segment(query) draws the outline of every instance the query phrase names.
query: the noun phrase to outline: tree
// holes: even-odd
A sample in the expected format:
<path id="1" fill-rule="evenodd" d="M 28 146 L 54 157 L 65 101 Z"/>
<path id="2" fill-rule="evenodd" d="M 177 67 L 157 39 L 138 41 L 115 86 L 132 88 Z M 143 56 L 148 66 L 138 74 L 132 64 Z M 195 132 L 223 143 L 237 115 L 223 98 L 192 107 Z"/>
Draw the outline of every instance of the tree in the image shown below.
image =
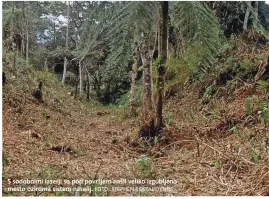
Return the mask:
<path id="1" fill-rule="evenodd" d="M 142 108 L 141 115 L 142 127 L 140 133 L 141 137 L 153 137 L 158 134 L 163 126 L 163 120 L 162 116 L 163 102 L 162 98 L 164 85 L 165 63 L 167 58 L 168 20 L 168 3 L 160 4 L 156 2 L 125 2 L 122 6 L 119 12 L 112 20 L 111 31 L 110 31 L 112 39 L 111 46 L 116 49 L 109 54 L 108 57 L 115 57 L 109 62 L 111 66 L 115 62 L 118 70 L 122 70 L 122 66 L 126 66 L 128 64 L 122 65 L 122 61 L 127 59 L 122 55 L 131 56 L 131 53 L 125 54 L 126 50 L 125 46 L 128 41 L 132 46 L 137 43 L 142 62 L 143 76 Z M 171 23 L 180 34 L 184 42 L 187 49 L 180 49 L 186 51 L 188 56 L 191 49 L 202 44 L 205 49 L 199 49 L 199 53 L 203 52 L 200 60 L 196 58 L 197 64 L 202 62 L 202 67 L 209 69 L 216 52 L 220 46 L 220 32 L 218 28 L 217 23 L 209 9 L 203 3 L 197 2 L 176 2 L 172 4 L 170 12 Z M 160 31 L 158 44 L 161 49 L 159 53 L 158 65 L 157 88 L 158 96 L 157 101 L 156 114 L 154 107 L 152 79 L 152 69 L 154 46 L 154 37 L 151 35 L 157 35 Z M 162 20 L 159 21 L 158 14 L 161 6 L 165 15 L 161 14 Z M 131 103 L 131 111 L 133 107 L 133 103 Z M 134 81 L 132 85 L 136 85 Z M 127 39 L 129 37 L 132 39 Z"/>
<path id="2" fill-rule="evenodd" d="M 132 52 L 132 49 L 136 49 L 134 46 L 131 50 L 129 47 L 138 45 L 137 46 L 142 63 L 142 76 L 143 81 L 142 98 L 142 110 L 141 117 L 142 125 L 150 123 L 154 120 L 154 106 L 153 97 L 152 74 L 152 57 L 153 53 L 154 39 L 151 35 L 156 35 L 156 23 L 154 23 L 158 13 L 158 2 L 124 2 L 116 15 L 112 20 L 113 22 L 111 26 L 112 27 L 110 32 L 111 36 L 109 38 L 112 48 L 112 49 L 116 49 L 115 51 L 111 50 L 111 54 L 108 55 L 108 60 L 111 60 L 110 66 L 117 67 L 117 71 L 122 71 L 128 69 L 129 64 L 126 60 L 132 60 L 132 54 L 136 54 L 136 52 Z M 130 110 L 133 110 L 135 88 L 132 86 L 132 99 L 130 105 Z M 136 85 L 136 79 L 132 77 L 132 85 Z M 133 77 L 135 76 L 133 72 Z"/>
<path id="3" fill-rule="evenodd" d="M 86 92 L 89 100 L 89 88 L 93 87 L 99 100 L 108 103 L 114 103 L 131 88 L 130 103 L 130 115 L 134 115 L 136 106 L 136 90 L 141 73 L 138 67 L 142 61 L 142 87 L 141 131 L 144 137 L 152 137 L 159 134 L 165 125 L 163 115 L 163 94 L 166 83 L 166 60 L 169 59 L 167 45 L 172 46 L 176 58 L 181 59 L 194 78 L 201 79 L 205 75 L 215 70 L 214 66 L 217 59 L 217 55 L 222 45 L 223 31 L 227 33 L 240 32 L 248 23 L 255 27 L 255 23 L 258 19 L 257 13 L 259 8 L 257 2 L 253 2 L 249 9 L 249 16 L 247 16 L 245 4 L 238 2 L 137 2 L 74 2 L 70 3 L 58 2 L 42 2 L 31 3 L 7 2 L 3 3 L 4 13 L 3 22 L 5 27 L 11 27 L 8 31 L 4 30 L 4 35 L 9 35 L 15 53 L 22 54 L 32 62 L 36 61 L 37 65 L 55 65 L 57 61 L 62 63 L 64 58 L 62 83 L 68 83 L 66 76 L 67 69 L 76 76 L 75 90 L 81 93 Z M 22 36 L 22 44 L 15 39 L 16 34 Z M 67 24 L 59 19 L 61 15 L 67 20 Z M 264 20 L 265 25 L 267 16 L 263 10 Z M 18 22 L 20 18 L 24 19 L 23 24 Z M 158 54 L 158 60 L 154 55 Z M 175 41 L 171 42 L 172 36 Z M 246 20 L 243 25 L 244 16 Z M 236 14 L 231 16 L 229 13 Z"/>
<path id="4" fill-rule="evenodd" d="M 158 43 L 159 47 L 159 54 L 158 69 L 157 89 L 158 93 L 157 104 L 157 110 L 156 112 L 157 114 L 156 119 L 157 117 L 156 128 L 157 134 L 159 134 L 163 127 L 163 96 L 164 84 L 165 66 L 167 58 L 167 54 L 168 36 L 168 3 L 169 2 L 165 1 L 160 3 L 161 4 L 159 22 L 159 39 Z"/>
<path id="5" fill-rule="evenodd" d="M 15 31 L 14 28 L 14 14 L 15 16 L 14 12 L 15 6 L 15 2 L 13 2 L 12 9 L 12 15 L 11 30 L 10 39 L 12 43 L 11 42 L 13 51 L 14 54 L 13 57 L 13 67 L 17 66 L 16 65 L 16 55 L 15 48 L 15 44 L 13 40 L 15 34 L 14 31 Z"/>
<path id="6" fill-rule="evenodd" d="M 137 77 L 138 63 L 139 53 L 137 45 L 135 45 L 134 53 L 133 55 L 132 72 L 131 90 L 130 95 L 130 116 L 135 116 L 136 114 L 136 98 L 137 82 Z"/>
<path id="7" fill-rule="evenodd" d="M 26 44 L 25 49 L 26 63 L 28 67 L 29 61 L 29 21 L 28 16 L 29 18 L 28 9 L 29 9 L 28 6 L 28 2 L 26 2 L 26 9 L 25 14 L 26 18 L 25 16 L 26 20 Z"/>
<path id="8" fill-rule="evenodd" d="M 67 11 L 67 23 L 66 38 L 66 46 L 65 50 L 66 52 L 64 53 L 67 53 L 69 49 L 68 46 L 69 29 L 69 18 L 70 2 L 68 2 Z M 64 67 L 63 71 L 62 84 L 66 83 L 65 82 L 66 75 L 68 63 L 68 58 L 66 54 L 64 57 Z"/>
<path id="9" fill-rule="evenodd" d="M 142 121 L 145 125 L 149 125 L 147 124 L 153 125 L 154 123 L 154 102 L 152 101 L 153 97 L 153 92 L 151 83 L 152 81 L 152 66 L 151 62 L 152 58 L 153 45 L 151 45 L 147 42 L 146 41 L 150 39 L 144 37 L 144 35 L 143 34 L 141 39 L 142 41 L 139 47 L 139 50 L 142 62 L 143 68 L 143 83 L 142 104 Z M 152 131 L 151 134 L 153 133 Z"/>

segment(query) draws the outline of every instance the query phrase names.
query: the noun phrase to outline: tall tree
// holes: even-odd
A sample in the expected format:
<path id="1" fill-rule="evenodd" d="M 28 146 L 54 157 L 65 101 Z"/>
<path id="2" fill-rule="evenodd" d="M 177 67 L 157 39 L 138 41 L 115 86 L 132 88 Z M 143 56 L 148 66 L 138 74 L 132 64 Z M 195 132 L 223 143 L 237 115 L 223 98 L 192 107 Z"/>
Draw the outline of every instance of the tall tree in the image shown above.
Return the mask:
<path id="1" fill-rule="evenodd" d="M 127 54 L 129 46 L 133 46 L 133 44 L 137 44 L 142 64 L 142 106 L 141 117 L 142 125 L 153 124 L 154 118 L 153 86 L 152 85 L 152 57 L 153 53 L 154 39 L 151 35 L 156 35 L 156 23 L 155 23 L 158 12 L 158 2 L 123 2 L 121 8 L 118 13 L 113 19 L 114 22 L 111 31 L 111 45 L 115 46 L 115 51 L 111 51 L 111 55 L 107 56 L 110 58 L 111 56 L 113 62 L 113 66 L 118 67 L 122 67 L 118 71 L 128 67 L 128 63 L 125 62 L 132 56 L 132 52 Z M 134 99 L 134 87 L 132 90 L 132 99 Z M 123 59 L 126 64 L 123 65 Z M 123 55 L 125 56 L 119 56 L 119 54 Z M 131 84 L 134 85 L 135 81 Z M 120 49 L 123 52 L 119 52 Z"/>
<path id="2" fill-rule="evenodd" d="M 28 2 L 26 2 L 26 9 L 25 13 L 26 17 L 25 16 L 26 20 L 26 42 L 25 51 L 26 63 L 28 67 L 29 61 L 29 19 L 28 19 L 29 17 L 28 8 L 29 10 L 28 6 Z"/>
<path id="3" fill-rule="evenodd" d="M 68 0 L 67 11 L 67 23 L 66 38 L 66 43 L 65 50 L 65 54 L 67 54 L 69 50 L 68 46 L 69 34 L 69 17 L 70 7 L 70 3 Z M 63 71 L 62 84 L 66 83 L 65 82 L 66 75 L 68 64 L 68 59 L 67 55 L 65 55 L 64 60 L 64 66 Z"/>
<path id="4" fill-rule="evenodd" d="M 15 24 L 14 26 L 15 21 L 14 23 L 15 17 L 15 10 L 14 12 L 15 6 L 15 2 L 13 2 L 12 5 L 12 16 L 11 27 L 10 40 L 12 45 L 13 53 L 13 67 L 17 66 L 16 65 L 16 49 L 15 51 L 16 46 L 14 41 L 15 33 Z"/>
<path id="5" fill-rule="evenodd" d="M 152 100 L 153 98 L 153 92 L 151 84 L 152 80 L 152 66 L 151 62 L 152 58 L 153 45 L 152 44 L 146 41 L 149 41 L 149 38 L 147 38 L 142 34 L 144 34 L 142 31 L 141 41 L 142 41 L 139 47 L 139 50 L 142 62 L 143 70 L 143 82 L 142 103 L 142 122 L 146 125 L 150 124 L 152 125 L 154 124 L 153 120 L 154 116 L 154 105 Z"/>
<path id="6" fill-rule="evenodd" d="M 82 66 L 82 60 L 79 60 L 79 82 L 80 94 L 83 93 L 83 80 L 82 75 L 83 77 L 82 73 L 83 75 Z"/>
<path id="7" fill-rule="evenodd" d="M 137 45 L 135 44 L 134 54 L 133 55 L 132 72 L 131 78 L 132 78 L 131 86 L 130 99 L 130 116 L 135 116 L 136 112 L 136 98 L 137 82 L 137 77 L 138 63 L 139 53 Z"/>
<path id="8" fill-rule="evenodd" d="M 165 66 L 167 58 L 168 37 L 168 1 L 165 1 L 160 3 L 161 4 L 160 8 L 159 27 L 159 39 L 158 43 L 159 47 L 159 56 L 158 67 L 157 72 L 158 70 L 157 87 L 158 96 L 157 101 L 157 109 L 156 114 L 157 112 L 156 120 L 157 118 L 156 127 L 157 133 L 159 133 L 163 127 L 163 96 L 164 84 Z"/>

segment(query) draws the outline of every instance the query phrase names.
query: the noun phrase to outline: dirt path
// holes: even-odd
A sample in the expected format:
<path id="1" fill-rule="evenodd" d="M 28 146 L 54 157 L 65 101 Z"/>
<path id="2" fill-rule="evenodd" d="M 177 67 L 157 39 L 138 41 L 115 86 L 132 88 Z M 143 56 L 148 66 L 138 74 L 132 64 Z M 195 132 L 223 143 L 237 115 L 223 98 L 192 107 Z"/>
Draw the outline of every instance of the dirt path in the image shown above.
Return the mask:
<path id="1" fill-rule="evenodd" d="M 243 154 L 239 156 L 236 150 L 239 145 L 242 152 L 252 149 L 248 138 L 238 138 L 235 134 L 220 138 L 209 139 L 202 136 L 201 132 L 196 132 L 194 127 L 202 124 L 192 122 L 185 116 L 190 113 L 187 106 L 180 112 L 186 120 L 182 125 L 182 129 L 168 128 L 168 135 L 174 139 L 160 141 L 157 145 L 150 147 L 139 145 L 134 146 L 126 141 L 126 135 L 132 133 L 132 129 L 138 125 L 133 120 L 120 121 L 118 115 L 110 111 L 104 112 L 96 112 L 86 116 L 78 111 L 67 112 L 42 104 L 30 102 L 24 103 L 22 107 L 15 104 L 3 104 L 3 140 L 4 158 L 9 162 L 3 166 L 3 189 L 10 187 L 7 179 L 67 179 L 71 180 L 78 179 L 93 179 L 97 175 L 97 179 L 138 179 L 140 171 L 137 166 L 137 161 L 142 154 L 151 157 L 152 165 L 144 168 L 151 169 L 149 177 L 155 179 L 176 180 L 170 192 L 165 191 L 155 192 L 120 191 L 106 191 L 96 194 L 103 195 L 266 195 L 269 188 L 269 169 L 266 161 L 255 164 L 250 161 L 251 157 Z M 40 192 L 34 193 L 4 192 L 4 195 L 54 195 L 57 193 Z M 90 192 L 82 192 L 84 196 L 93 194 Z M 66 192 L 65 195 L 74 195 L 74 192 Z"/>
<path id="2" fill-rule="evenodd" d="M 101 116 L 96 115 L 89 118 L 85 116 L 71 115 L 67 115 L 54 111 L 43 105 L 35 104 L 25 104 L 19 111 L 17 107 L 11 109 L 9 105 L 4 105 L 3 118 L 3 145 L 5 157 L 8 159 L 8 165 L 4 167 L 3 173 L 6 179 L 35 179 L 39 178 L 58 179 L 83 179 L 94 178 L 98 169 L 98 178 L 105 179 L 133 178 L 131 168 L 134 163 L 134 159 L 130 157 L 128 152 L 124 152 L 122 142 L 125 135 L 121 128 L 121 125 L 115 126 L 110 125 L 113 115 L 106 113 Z"/>

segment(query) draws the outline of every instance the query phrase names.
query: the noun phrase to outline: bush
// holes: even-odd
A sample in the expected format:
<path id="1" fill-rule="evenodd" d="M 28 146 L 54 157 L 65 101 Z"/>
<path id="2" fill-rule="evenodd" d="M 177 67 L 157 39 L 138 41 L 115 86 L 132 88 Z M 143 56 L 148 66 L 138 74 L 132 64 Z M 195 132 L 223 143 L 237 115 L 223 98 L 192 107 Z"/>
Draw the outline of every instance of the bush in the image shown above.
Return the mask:
<path id="1" fill-rule="evenodd" d="M 141 155 L 137 160 L 136 162 L 135 169 L 137 177 L 143 179 L 154 179 L 156 176 L 156 172 L 154 168 L 153 163 L 151 158 L 144 155 Z"/>

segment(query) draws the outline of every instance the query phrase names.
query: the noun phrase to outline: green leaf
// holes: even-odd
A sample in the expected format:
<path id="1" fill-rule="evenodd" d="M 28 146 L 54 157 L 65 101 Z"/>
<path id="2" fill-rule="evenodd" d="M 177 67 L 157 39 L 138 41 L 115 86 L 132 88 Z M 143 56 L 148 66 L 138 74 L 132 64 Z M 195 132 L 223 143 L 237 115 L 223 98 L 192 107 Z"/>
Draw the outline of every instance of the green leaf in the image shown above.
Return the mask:
<path id="1" fill-rule="evenodd" d="M 256 164 L 260 163 L 259 162 L 259 155 L 255 148 L 253 148 L 252 151 L 252 160 L 251 158 L 252 162 L 254 162 Z"/>
<path id="2" fill-rule="evenodd" d="M 264 108 L 261 114 L 261 119 L 260 117 L 261 121 L 262 122 L 265 124 L 267 124 L 269 120 L 269 109 L 268 108 Z"/>
<path id="3" fill-rule="evenodd" d="M 248 98 L 246 98 L 245 103 L 246 115 L 249 116 L 253 114 L 253 106 L 251 102 L 251 100 L 248 96 Z"/>

